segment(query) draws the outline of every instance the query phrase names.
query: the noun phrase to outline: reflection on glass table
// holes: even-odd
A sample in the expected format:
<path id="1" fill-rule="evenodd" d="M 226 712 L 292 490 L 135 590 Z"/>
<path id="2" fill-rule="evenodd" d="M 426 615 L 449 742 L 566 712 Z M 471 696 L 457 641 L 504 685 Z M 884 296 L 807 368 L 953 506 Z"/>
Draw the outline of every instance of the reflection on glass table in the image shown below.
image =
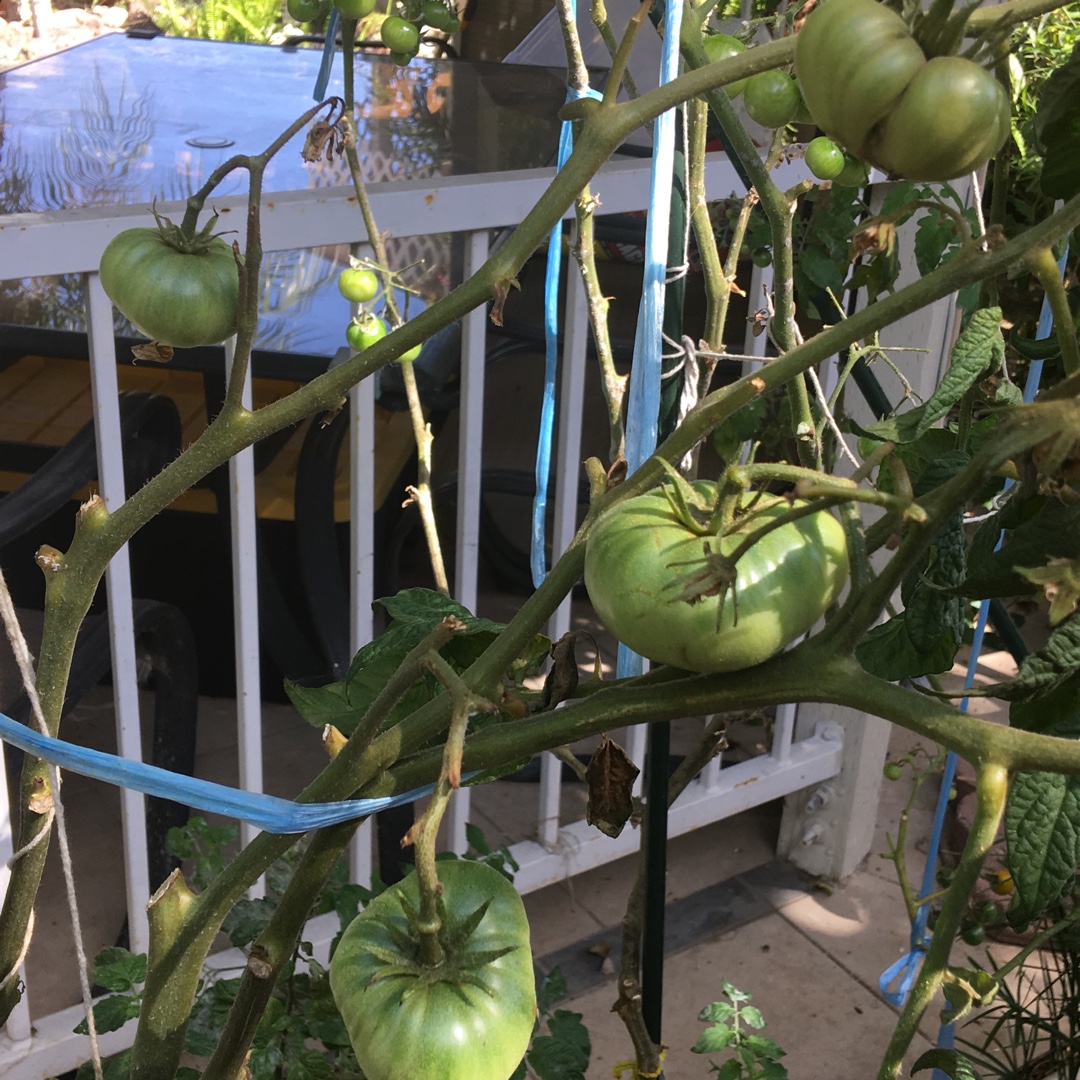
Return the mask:
<path id="1" fill-rule="evenodd" d="M 309 106 L 322 50 L 113 34 L 0 74 L 0 214 L 182 200 L 197 190 L 210 173 L 235 153 L 258 153 Z M 443 60 L 415 60 L 403 69 L 383 57 L 358 53 L 356 60 L 356 116 L 364 177 L 367 183 L 534 168 L 553 161 L 559 130 L 557 114 L 565 98 L 565 74 L 553 69 Z M 349 307 L 333 286 L 349 252 L 342 246 L 266 255 L 258 351 L 330 358 L 343 345 Z M 56 330 L 84 330 L 83 285 L 75 277 L 0 282 L 0 323 Z M 452 282 L 454 255 L 449 237 L 440 234 L 390 241 L 390 259 L 397 268 L 407 267 L 413 312 L 441 297 Z M 270 193 L 342 186 L 350 182 L 344 159 L 306 163 L 300 157 L 301 134 L 273 159 L 265 174 L 265 190 Z M 235 169 L 216 190 L 222 196 L 245 192 L 247 174 Z M 328 94 L 341 94 L 341 59 Z M 121 319 L 117 335 L 133 334 Z"/>

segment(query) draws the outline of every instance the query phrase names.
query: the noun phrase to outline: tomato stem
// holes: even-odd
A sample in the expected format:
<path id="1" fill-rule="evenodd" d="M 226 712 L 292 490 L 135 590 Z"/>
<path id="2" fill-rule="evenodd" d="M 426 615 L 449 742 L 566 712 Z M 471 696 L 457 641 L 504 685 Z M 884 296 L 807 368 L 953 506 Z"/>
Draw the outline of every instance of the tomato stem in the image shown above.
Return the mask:
<path id="1" fill-rule="evenodd" d="M 1050 247 L 1042 246 L 1033 251 L 1029 257 L 1029 265 L 1038 278 L 1043 288 L 1052 313 L 1066 376 L 1072 376 L 1080 373 L 1080 345 L 1078 345 L 1076 329 L 1062 277 L 1062 273 Z"/>

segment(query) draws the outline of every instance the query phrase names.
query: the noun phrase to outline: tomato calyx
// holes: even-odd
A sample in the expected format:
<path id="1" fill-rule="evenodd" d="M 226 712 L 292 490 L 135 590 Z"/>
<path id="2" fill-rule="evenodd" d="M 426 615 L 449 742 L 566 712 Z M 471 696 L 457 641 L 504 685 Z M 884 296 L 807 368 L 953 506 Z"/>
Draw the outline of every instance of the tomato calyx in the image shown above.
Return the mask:
<path id="1" fill-rule="evenodd" d="M 209 250 L 215 240 L 223 234 L 214 232 L 219 217 L 215 212 L 200 231 L 192 235 L 186 232 L 182 225 L 177 225 L 170 219 L 158 213 L 153 205 L 151 210 L 164 243 L 175 250 L 184 254 L 202 254 Z"/>

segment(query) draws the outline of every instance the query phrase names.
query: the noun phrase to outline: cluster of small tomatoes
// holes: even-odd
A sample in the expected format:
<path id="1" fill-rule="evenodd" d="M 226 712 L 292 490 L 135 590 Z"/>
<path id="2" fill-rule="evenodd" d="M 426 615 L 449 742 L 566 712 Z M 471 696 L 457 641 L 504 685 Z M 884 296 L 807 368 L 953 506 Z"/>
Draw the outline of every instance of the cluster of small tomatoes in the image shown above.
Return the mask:
<path id="1" fill-rule="evenodd" d="M 795 38 L 795 75 L 782 70 L 766 71 L 726 85 L 730 97 L 742 94 L 748 116 L 765 127 L 778 128 L 793 122 L 816 124 L 825 134 L 808 144 L 806 165 L 817 178 L 855 187 L 865 179 L 867 163 L 899 177 L 925 182 L 940 182 L 964 175 L 983 166 L 1002 146 L 1010 131 L 1010 109 L 1007 91 L 990 73 L 969 58 L 950 55 L 928 56 L 902 17 L 876 0 L 825 0 L 814 9 Z M 702 42 L 708 59 L 714 63 L 745 51 L 747 45 L 728 34 L 712 34 Z"/>
<path id="2" fill-rule="evenodd" d="M 349 323 L 346 330 L 346 338 L 351 348 L 358 353 L 363 351 L 386 336 L 388 332 L 387 324 L 369 306 L 377 297 L 380 287 L 379 278 L 374 270 L 364 265 L 353 265 L 341 271 L 338 280 L 338 288 L 343 297 L 352 303 L 359 305 L 358 313 Z M 400 362 L 412 362 L 419 356 L 422 346 L 417 344 L 398 358 Z"/>
<path id="3" fill-rule="evenodd" d="M 404 14 L 386 16 L 378 27 L 381 40 L 390 51 L 392 60 L 404 66 L 418 53 L 421 40 L 421 30 L 425 26 L 446 34 L 456 33 L 460 27 L 458 16 L 452 6 L 444 0 L 406 0 L 403 6 Z M 287 0 L 287 10 L 293 19 L 301 23 L 319 22 L 326 17 L 333 6 L 337 9 L 343 19 L 357 20 L 373 15 L 378 0 Z"/>

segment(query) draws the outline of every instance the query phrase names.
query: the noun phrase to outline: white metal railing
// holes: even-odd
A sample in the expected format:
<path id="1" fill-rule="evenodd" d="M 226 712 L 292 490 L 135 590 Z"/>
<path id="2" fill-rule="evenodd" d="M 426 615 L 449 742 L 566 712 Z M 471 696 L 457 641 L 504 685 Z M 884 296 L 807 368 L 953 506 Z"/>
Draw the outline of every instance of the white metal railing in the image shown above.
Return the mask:
<path id="1" fill-rule="evenodd" d="M 87 322 L 102 495 L 110 509 L 124 499 L 112 310 L 95 271 L 104 247 L 120 230 L 145 224 L 148 207 L 104 207 L 0 217 L 0 280 L 68 273 L 87 275 Z M 465 234 L 465 274 L 477 269 L 487 257 L 489 231 L 519 222 L 547 187 L 554 170 L 540 170 L 372 185 L 371 200 L 378 225 L 397 238 L 454 230 Z M 793 742 L 795 708 L 780 709 L 771 753 L 720 771 L 719 759 L 710 764 L 671 809 L 670 831 L 673 836 L 833 777 L 840 769 L 842 742 L 836 727 L 820 724 L 810 737 Z M 230 465 L 237 660 L 238 735 L 242 784 L 259 790 L 262 764 L 255 542 L 254 478 L 251 451 L 244 451 Z M 630 828 L 614 841 L 578 822 L 559 821 L 560 766 L 551 755 L 544 755 L 537 811 L 537 836 L 514 846 L 518 886 L 524 893 L 636 850 L 640 835 Z M 456 559 L 457 599 L 472 611 L 476 607 L 486 314 L 482 308 L 464 318 Z M 374 473 L 374 397 L 371 379 L 351 392 L 351 641 L 356 648 L 372 636 Z M 566 303 L 553 545 L 558 554 L 575 532 L 588 313 L 580 285 L 571 273 Z M 263 247 L 268 252 L 365 241 L 362 222 L 347 188 L 268 194 L 262 206 Z M 70 1070 L 88 1055 L 86 1039 L 72 1035 L 78 1008 L 31 1019 L 25 996 L 0 1037 L 0 1073 L 11 1080 L 29 1080 Z M 129 569 L 125 550 L 110 563 L 107 580 L 113 646 L 116 721 L 119 752 L 135 759 L 140 753 Z M 125 867 L 131 948 L 143 952 L 148 941 L 144 902 L 149 892 L 143 796 L 125 791 L 123 801 Z M 605 214 L 637 210 L 647 205 L 650 163 L 618 160 L 605 166 L 593 184 Z M 721 198 L 742 190 L 738 177 L 722 155 L 710 155 L 705 176 L 710 198 Z M 351 850 L 355 879 L 370 879 L 372 834 L 365 824 Z M 468 798 L 464 789 L 453 803 L 449 842 L 464 851 Z M 325 948 L 337 927 L 332 916 L 313 921 L 305 938 Z M 0 783 L 0 859 L 12 846 L 6 791 Z M 553 615 L 548 634 L 557 638 L 570 627 L 569 599 Z M 214 200 L 222 219 L 245 213 L 243 198 Z M 132 1025 L 103 1039 L 105 1052 L 115 1052 L 130 1042 Z M 777 182 L 788 188 L 804 176 L 801 162 L 783 166 Z M 643 728 L 629 734 L 627 751 L 640 763 L 644 755 Z M 747 333 L 746 353 L 764 355 L 765 340 Z M 182 203 L 157 207 L 174 218 Z M 753 296 L 760 296 L 761 276 L 755 275 Z"/>

